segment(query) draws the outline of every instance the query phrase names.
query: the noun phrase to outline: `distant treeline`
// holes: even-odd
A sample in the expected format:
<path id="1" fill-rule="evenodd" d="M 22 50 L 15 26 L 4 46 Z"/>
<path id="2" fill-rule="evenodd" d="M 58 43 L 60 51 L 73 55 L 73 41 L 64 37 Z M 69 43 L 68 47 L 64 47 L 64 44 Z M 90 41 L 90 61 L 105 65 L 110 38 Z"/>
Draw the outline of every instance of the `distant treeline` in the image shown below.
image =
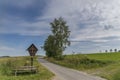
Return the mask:
<path id="1" fill-rule="evenodd" d="M 120 52 L 120 50 L 115 49 L 111 49 L 109 50 L 105 50 L 106 54 L 108 52 Z"/>
<path id="2" fill-rule="evenodd" d="M 4 58 L 9 57 L 11 56 L 0 56 L 0 58 Z"/>

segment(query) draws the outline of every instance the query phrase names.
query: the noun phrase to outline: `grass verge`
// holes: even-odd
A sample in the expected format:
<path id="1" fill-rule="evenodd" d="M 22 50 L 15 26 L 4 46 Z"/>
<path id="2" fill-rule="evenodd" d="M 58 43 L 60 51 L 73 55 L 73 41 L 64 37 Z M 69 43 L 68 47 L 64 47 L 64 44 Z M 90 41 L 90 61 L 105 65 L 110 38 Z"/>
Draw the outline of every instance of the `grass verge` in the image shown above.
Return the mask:
<path id="1" fill-rule="evenodd" d="M 57 59 L 59 60 L 52 58 L 48 58 L 48 60 L 56 64 L 57 64 L 67 67 L 72 68 L 77 70 L 81 70 L 87 72 L 87 73 L 100 76 L 109 80 L 120 80 L 120 53 L 98 53 L 94 54 L 81 54 L 71 55 L 67 55 L 61 60 Z"/>
<path id="2" fill-rule="evenodd" d="M 53 62 L 53 63 L 61 65 L 67 67 L 79 70 L 89 70 L 90 69 L 102 67 L 107 65 L 111 63 L 111 61 L 103 61 L 92 59 L 90 59 L 84 55 L 80 55 L 76 54 L 78 55 L 70 55 L 64 56 L 64 58 L 63 59 L 49 58 L 48 57 L 48 61 Z"/>
<path id="3" fill-rule="evenodd" d="M 25 65 L 27 61 L 28 66 L 29 64 L 30 66 L 30 62 L 28 62 L 30 59 L 30 57 L 15 57 L 13 58 L 0 58 L 0 80 L 51 80 L 54 75 L 54 74 L 49 71 L 45 68 L 38 62 L 36 58 L 34 60 L 34 67 L 35 65 L 38 69 L 38 73 L 34 74 L 30 74 L 26 75 L 28 74 L 24 75 L 14 76 L 14 74 L 12 74 L 12 69 L 16 68 L 17 67 Z"/>

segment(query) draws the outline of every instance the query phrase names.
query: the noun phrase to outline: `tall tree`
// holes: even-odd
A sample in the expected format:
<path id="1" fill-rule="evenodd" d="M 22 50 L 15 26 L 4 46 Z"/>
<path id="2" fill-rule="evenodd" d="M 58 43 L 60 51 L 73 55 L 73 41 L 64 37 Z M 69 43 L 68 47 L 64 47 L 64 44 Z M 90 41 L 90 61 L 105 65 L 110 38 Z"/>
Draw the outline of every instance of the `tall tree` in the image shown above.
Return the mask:
<path id="1" fill-rule="evenodd" d="M 54 20 L 54 21 L 50 23 L 51 27 L 52 34 L 50 35 L 49 35 L 44 44 L 44 50 L 46 51 L 46 55 L 49 57 L 53 57 L 57 56 L 62 55 L 63 51 L 67 48 L 66 47 L 70 45 L 70 41 L 68 39 L 70 35 L 70 32 L 68 26 L 66 25 L 66 21 L 62 20 L 64 19 L 60 17 L 61 18 L 55 19 Z"/>
<path id="2" fill-rule="evenodd" d="M 45 40 L 44 47 L 43 47 L 46 52 L 46 54 L 48 57 L 52 57 L 55 56 L 54 49 L 52 49 L 56 46 L 52 43 L 54 43 L 54 37 L 55 36 L 49 35 L 47 39 Z"/>
<path id="3" fill-rule="evenodd" d="M 110 49 L 110 52 L 112 52 L 112 49 Z"/>
<path id="4" fill-rule="evenodd" d="M 106 53 L 109 51 L 105 50 Z"/>
<path id="5" fill-rule="evenodd" d="M 117 52 L 117 49 L 114 49 L 115 52 Z"/>

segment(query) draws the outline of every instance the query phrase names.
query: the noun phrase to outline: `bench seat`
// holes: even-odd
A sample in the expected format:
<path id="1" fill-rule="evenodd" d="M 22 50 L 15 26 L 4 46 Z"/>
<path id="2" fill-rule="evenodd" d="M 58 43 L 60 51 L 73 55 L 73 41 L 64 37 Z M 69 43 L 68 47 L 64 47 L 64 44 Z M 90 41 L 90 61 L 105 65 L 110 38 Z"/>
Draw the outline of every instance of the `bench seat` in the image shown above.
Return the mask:
<path id="1" fill-rule="evenodd" d="M 14 69 L 13 68 L 13 72 L 15 75 L 16 76 L 19 74 L 32 73 L 36 73 L 38 71 L 36 67 L 32 66 L 21 66 L 21 67 Z"/>

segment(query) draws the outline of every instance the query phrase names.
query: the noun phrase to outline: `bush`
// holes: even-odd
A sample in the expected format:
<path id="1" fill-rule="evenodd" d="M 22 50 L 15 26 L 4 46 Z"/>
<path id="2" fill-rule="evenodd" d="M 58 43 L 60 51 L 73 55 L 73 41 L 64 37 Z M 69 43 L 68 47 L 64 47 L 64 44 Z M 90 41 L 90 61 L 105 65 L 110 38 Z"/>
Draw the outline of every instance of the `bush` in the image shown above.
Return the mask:
<path id="1" fill-rule="evenodd" d="M 57 60 L 63 60 L 65 56 L 66 55 L 59 55 L 54 58 Z"/>

